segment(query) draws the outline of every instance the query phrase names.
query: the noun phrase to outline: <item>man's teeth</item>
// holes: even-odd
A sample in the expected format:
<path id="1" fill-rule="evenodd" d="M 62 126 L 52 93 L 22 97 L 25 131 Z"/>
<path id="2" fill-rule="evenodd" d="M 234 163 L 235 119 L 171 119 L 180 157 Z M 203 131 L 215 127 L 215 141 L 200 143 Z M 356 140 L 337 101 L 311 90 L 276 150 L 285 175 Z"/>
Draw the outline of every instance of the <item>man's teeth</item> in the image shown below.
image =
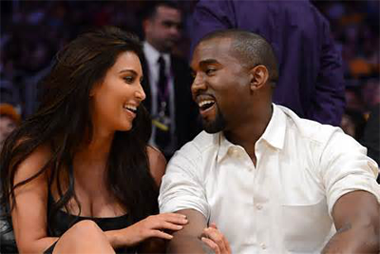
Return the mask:
<path id="1" fill-rule="evenodd" d="M 198 106 L 199 104 L 199 107 L 202 107 L 206 105 L 207 104 L 212 104 L 215 102 L 212 100 L 207 100 L 199 102 Z"/>

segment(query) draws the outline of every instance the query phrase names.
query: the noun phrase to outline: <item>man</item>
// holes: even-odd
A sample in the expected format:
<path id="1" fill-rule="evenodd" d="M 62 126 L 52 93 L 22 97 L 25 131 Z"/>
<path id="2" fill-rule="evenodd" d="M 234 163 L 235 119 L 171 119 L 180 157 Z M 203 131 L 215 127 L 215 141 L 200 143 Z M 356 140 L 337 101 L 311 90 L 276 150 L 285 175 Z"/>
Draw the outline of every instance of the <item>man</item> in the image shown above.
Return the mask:
<path id="1" fill-rule="evenodd" d="M 225 0 L 216 1 L 200 0 L 196 5 L 193 16 L 193 46 L 207 33 L 217 30 L 235 28 L 250 31 L 260 35 L 270 42 L 278 59 L 281 78 L 280 78 L 273 96 L 273 101 L 277 104 L 285 106 L 293 110 L 298 116 L 317 121 L 324 124 L 339 126 L 345 106 L 343 70 L 341 56 L 332 38 L 328 22 L 314 6 L 308 0 L 290 1 L 247 1 Z"/>
<path id="2" fill-rule="evenodd" d="M 5 103 L 1 103 L 0 106 L 0 150 L 5 140 L 9 135 L 20 123 L 21 122 L 21 118 L 19 114 L 16 110 L 11 104 Z"/>
<path id="3" fill-rule="evenodd" d="M 286 108 L 272 103 L 272 94 L 278 79 L 277 63 L 271 46 L 259 35 L 244 31 L 226 30 L 210 34 L 202 39 L 195 49 L 191 64 L 195 77 L 192 87 L 193 99 L 197 102 L 206 132 L 202 132 L 192 141 L 182 147 L 170 161 L 161 185 L 159 200 L 160 212 L 177 212 L 186 215 L 189 222 L 181 231 L 175 233 L 169 247 L 169 253 L 204 253 L 207 245 L 216 253 L 231 253 L 247 254 L 263 252 L 272 253 L 334 253 L 366 253 L 379 251 L 379 211 L 380 189 L 375 180 L 377 173 L 377 164 L 366 155 L 366 149 L 338 128 L 299 118 L 296 114 Z"/>
<path id="4" fill-rule="evenodd" d="M 380 162 L 380 134 L 379 130 L 380 114 L 380 102 L 379 102 L 372 108 L 369 116 L 368 120 L 364 129 L 364 134 L 361 142 L 368 150 L 368 156 L 375 160 L 378 164 L 379 166 Z M 380 175 L 379 175 L 377 180 L 379 184 L 380 182 Z"/>
<path id="5" fill-rule="evenodd" d="M 153 123 L 151 143 L 159 148 L 165 154 L 166 158 L 170 158 L 173 153 L 185 143 L 190 140 L 198 133 L 197 122 L 197 111 L 196 106 L 192 100 L 190 90 L 192 79 L 189 67 L 185 60 L 171 54 L 172 50 L 179 41 L 181 34 L 182 17 L 181 12 L 177 5 L 172 2 L 153 2 L 144 20 L 143 27 L 145 35 L 144 50 L 145 59 L 142 61 L 145 80 L 143 86 L 147 97 L 144 103 L 151 114 Z"/>

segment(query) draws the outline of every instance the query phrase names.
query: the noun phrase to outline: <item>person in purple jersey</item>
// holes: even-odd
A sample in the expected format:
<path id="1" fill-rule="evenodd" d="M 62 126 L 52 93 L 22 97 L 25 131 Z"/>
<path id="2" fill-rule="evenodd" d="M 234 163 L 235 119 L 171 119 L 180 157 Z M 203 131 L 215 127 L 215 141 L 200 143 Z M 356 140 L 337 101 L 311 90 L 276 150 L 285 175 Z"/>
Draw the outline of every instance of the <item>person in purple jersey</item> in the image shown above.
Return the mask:
<path id="1" fill-rule="evenodd" d="M 279 63 L 280 75 L 279 82 L 273 96 L 273 101 L 278 104 L 283 105 L 291 109 L 301 117 L 317 121 L 323 124 L 329 124 L 340 127 L 341 120 L 345 105 L 343 72 L 341 56 L 337 50 L 331 36 L 328 22 L 314 6 L 308 1 L 236 1 L 232 0 L 220 1 L 214 1 L 200 0 L 196 5 L 193 16 L 193 22 L 192 47 L 205 35 L 211 31 L 233 28 L 250 31 L 261 35 L 272 45 Z"/>

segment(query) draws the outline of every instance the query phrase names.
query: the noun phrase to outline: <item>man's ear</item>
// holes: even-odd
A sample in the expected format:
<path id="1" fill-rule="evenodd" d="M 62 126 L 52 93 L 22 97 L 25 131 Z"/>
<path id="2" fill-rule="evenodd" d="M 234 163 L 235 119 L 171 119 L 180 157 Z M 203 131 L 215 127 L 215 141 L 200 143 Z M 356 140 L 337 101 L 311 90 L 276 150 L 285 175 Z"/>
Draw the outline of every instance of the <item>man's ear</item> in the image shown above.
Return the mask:
<path id="1" fill-rule="evenodd" d="M 143 30 L 146 37 L 147 32 L 150 28 L 151 26 L 151 22 L 149 18 L 147 18 L 143 21 L 142 26 L 143 24 Z"/>
<path id="2" fill-rule="evenodd" d="M 263 65 L 258 65 L 256 66 L 250 70 L 251 76 L 251 80 L 250 87 L 252 91 L 255 91 L 263 87 L 267 82 L 269 78 L 269 73 L 267 68 Z"/>

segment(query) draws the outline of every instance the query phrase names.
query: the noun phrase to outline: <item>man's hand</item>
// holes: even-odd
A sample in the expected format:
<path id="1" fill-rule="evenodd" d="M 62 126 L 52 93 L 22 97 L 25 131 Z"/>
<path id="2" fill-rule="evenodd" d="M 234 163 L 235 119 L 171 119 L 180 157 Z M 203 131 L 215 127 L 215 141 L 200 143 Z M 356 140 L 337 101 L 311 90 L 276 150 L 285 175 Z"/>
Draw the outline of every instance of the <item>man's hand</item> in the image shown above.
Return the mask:
<path id="1" fill-rule="evenodd" d="M 231 251 L 230 246 L 227 240 L 223 234 L 219 231 L 215 223 L 211 223 L 209 227 L 205 228 L 202 235 L 201 240 L 211 248 L 215 253 L 216 254 L 231 254 Z"/>

